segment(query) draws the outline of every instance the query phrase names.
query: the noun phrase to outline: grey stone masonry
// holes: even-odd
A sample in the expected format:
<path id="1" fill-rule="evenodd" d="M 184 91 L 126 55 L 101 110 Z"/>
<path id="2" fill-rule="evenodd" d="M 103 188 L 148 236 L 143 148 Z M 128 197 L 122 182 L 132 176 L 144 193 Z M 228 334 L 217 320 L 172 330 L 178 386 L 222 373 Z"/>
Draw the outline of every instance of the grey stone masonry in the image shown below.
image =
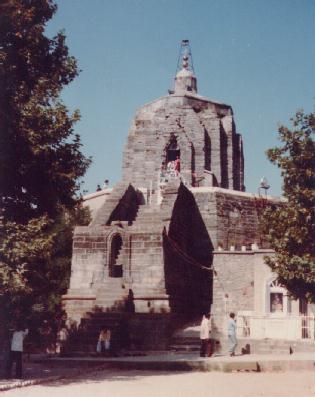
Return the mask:
<path id="1" fill-rule="evenodd" d="M 161 169 L 165 168 L 167 164 L 178 156 L 180 163 L 180 173 L 186 184 L 196 186 L 203 179 L 204 170 L 211 171 L 214 177 L 214 186 L 244 191 L 244 162 L 241 136 L 236 131 L 232 108 L 228 105 L 215 102 L 197 94 L 197 87 L 196 78 L 189 71 L 182 69 L 175 78 L 175 92 L 167 96 L 158 99 L 144 106 L 138 110 L 130 130 L 123 155 L 123 180 L 141 188 L 158 187 L 159 176 Z"/>
<path id="2" fill-rule="evenodd" d="M 143 107 L 137 113 L 129 134 L 123 157 L 123 179 L 139 187 L 149 187 L 151 182 L 156 189 L 161 167 L 167 163 L 167 153 L 169 144 L 172 140 L 176 141 L 180 156 L 181 172 L 188 184 L 192 185 L 194 178 L 201 178 L 205 169 L 212 171 L 215 177 L 217 186 L 239 190 L 244 190 L 243 171 L 243 155 L 240 135 L 236 134 L 231 107 L 209 101 L 202 97 L 185 94 L 181 96 L 174 94 L 162 98 Z"/>
<path id="3" fill-rule="evenodd" d="M 213 301 L 211 310 L 213 318 L 213 336 L 218 337 L 227 334 L 227 320 L 230 312 L 237 312 L 241 310 L 254 310 L 254 271 L 253 260 L 254 252 L 240 252 L 217 251 L 214 253 L 213 266 L 214 271 L 213 284 Z"/>
<path id="4" fill-rule="evenodd" d="M 236 250 L 247 249 L 254 243 L 264 248 L 265 242 L 259 231 L 259 218 L 263 207 L 267 202 L 278 203 L 270 198 L 262 198 L 244 192 L 244 164 L 242 138 L 236 129 L 231 106 L 209 100 L 197 93 L 197 79 L 188 67 L 188 58 L 184 57 L 182 70 L 177 73 L 175 80 L 175 90 L 168 95 L 141 107 L 134 118 L 123 153 L 123 177 L 103 199 L 90 225 L 76 228 L 74 232 L 72 266 L 70 285 L 64 300 L 69 317 L 80 319 L 87 310 L 120 311 L 133 305 L 135 311 L 143 313 L 160 313 L 169 312 L 197 317 L 209 310 L 212 304 L 218 316 L 223 307 L 220 285 L 211 272 L 212 262 L 220 269 L 220 276 L 233 292 L 230 296 L 242 307 L 244 299 L 250 301 L 253 296 L 251 255 L 234 256 L 218 254 L 218 250 L 229 250 L 231 246 Z"/>
<path id="5" fill-rule="evenodd" d="M 108 221 L 110 216 L 113 211 L 117 206 L 119 202 L 126 190 L 128 186 L 128 183 L 124 182 L 118 182 L 114 187 L 109 197 L 106 201 L 101 207 L 98 211 L 95 217 L 92 222 L 92 226 L 99 225 L 106 225 L 107 221 Z"/>

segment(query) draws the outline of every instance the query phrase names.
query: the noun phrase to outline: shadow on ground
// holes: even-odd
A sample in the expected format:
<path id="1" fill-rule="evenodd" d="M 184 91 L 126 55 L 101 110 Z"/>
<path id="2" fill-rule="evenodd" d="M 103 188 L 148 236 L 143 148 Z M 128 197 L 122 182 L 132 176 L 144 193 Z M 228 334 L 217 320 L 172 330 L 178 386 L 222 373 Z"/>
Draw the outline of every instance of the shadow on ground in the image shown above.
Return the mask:
<path id="1" fill-rule="evenodd" d="M 151 370 L 125 370 L 121 371 L 118 369 L 107 368 L 109 369 L 96 369 L 86 374 L 82 374 L 78 376 L 59 380 L 50 382 L 45 382 L 45 386 L 54 387 L 78 384 L 82 383 L 86 384 L 93 383 L 100 383 L 106 381 L 111 382 L 124 381 L 134 381 L 150 376 L 150 377 L 154 376 L 155 377 L 180 374 L 187 373 L 186 371 L 167 371 L 163 370 L 159 371 Z"/>

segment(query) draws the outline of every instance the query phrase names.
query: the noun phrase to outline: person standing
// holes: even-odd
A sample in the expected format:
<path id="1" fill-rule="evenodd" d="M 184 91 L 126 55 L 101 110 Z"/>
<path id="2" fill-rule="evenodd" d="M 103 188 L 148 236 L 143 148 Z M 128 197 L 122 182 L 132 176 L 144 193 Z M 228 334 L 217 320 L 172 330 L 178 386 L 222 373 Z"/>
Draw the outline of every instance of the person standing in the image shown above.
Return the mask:
<path id="1" fill-rule="evenodd" d="M 234 313 L 230 313 L 230 317 L 228 323 L 228 345 L 229 353 L 231 357 L 235 356 L 235 349 L 237 345 L 236 332 L 236 326 L 235 315 Z"/>
<path id="2" fill-rule="evenodd" d="M 69 334 L 65 324 L 63 324 L 58 333 L 57 337 L 56 352 L 60 355 L 64 355 L 62 354 L 66 353 L 66 345 Z"/>
<path id="3" fill-rule="evenodd" d="M 180 172 L 180 160 L 179 156 L 177 156 L 174 164 L 175 172 L 176 176 L 178 176 Z"/>
<path id="4" fill-rule="evenodd" d="M 103 184 L 102 189 L 107 189 L 109 186 L 109 180 L 107 179 L 105 179 Z"/>
<path id="5" fill-rule="evenodd" d="M 26 329 L 20 324 L 18 324 L 13 334 L 11 342 L 11 347 L 9 357 L 6 368 L 6 377 L 9 378 L 11 377 L 11 373 L 12 365 L 15 361 L 16 367 L 16 378 L 22 379 L 22 361 L 23 345 L 24 339 L 28 333 L 28 329 Z"/>
<path id="6" fill-rule="evenodd" d="M 110 352 L 111 344 L 111 331 L 108 329 L 102 329 L 100 333 L 98 341 L 97 352 L 100 353 L 105 356 L 105 355 L 108 356 Z"/>
<path id="7" fill-rule="evenodd" d="M 209 313 L 205 315 L 204 315 L 201 322 L 200 329 L 200 338 L 201 342 L 200 351 L 200 357 L 205 357 L 209 355 L 208 353 L 209 345 L 209 339 L 210 335 L 209 335 L 211 330 L 210 313 Z"/>

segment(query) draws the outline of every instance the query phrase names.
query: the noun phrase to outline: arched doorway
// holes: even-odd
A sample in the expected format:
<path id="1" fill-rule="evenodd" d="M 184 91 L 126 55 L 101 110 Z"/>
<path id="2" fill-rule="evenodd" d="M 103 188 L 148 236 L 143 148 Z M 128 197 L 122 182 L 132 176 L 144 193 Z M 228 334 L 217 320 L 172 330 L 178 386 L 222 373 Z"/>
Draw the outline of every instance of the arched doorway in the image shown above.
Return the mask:
<path id="1" fill-rule="evenodd" d="M 178 158 L 180 158 L 180 150 L 178 146 L 176 136 L 173 134 L 172 134 L 168 145 L 166 149 L 166 164 L 168 164 L 170 162 L 174 161 Z"/>
<path id="2" fill-rule="evenodd" d="M 164 181 L 164 180 L 168 181 L 171 179 L 176 178 L 180 176 L 181 167 L 180 158 L 180 150 L 178 145 L 176 136 L 172 133 L 169 141 L 164 150 L 165 160 L 162 164 L 161 169 L 160 177 L 160 181 Z"/>
<path id="3" fill-rule="evenodd" d="M 123 242 L 120 234 L 117 234 L 113 236 L 111 243 L 110 249 L 109 266 L 109 277 L 122 277 L 123 273 L 123 271 L 122 264 L 118 263 L 117 262 L 118 257 L 122 247 Z"/>

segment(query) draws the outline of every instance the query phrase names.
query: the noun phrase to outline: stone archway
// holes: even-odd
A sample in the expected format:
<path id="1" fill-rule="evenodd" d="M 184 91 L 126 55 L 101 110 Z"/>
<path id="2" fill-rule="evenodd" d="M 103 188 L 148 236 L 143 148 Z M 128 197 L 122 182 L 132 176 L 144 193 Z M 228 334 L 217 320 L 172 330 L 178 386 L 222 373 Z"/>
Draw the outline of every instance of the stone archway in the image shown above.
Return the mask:
<path id="1" fill-rule="evenodd" d="M 177 158 L 180 158 L 180 149 L 178 145 L 176 136 L 173 134 L 172 133 L 168 144 L 166 147 L 166 164 L 167 164 L 172 161 L 176 161 Z"/>
<path id="2" fill-rule="evenodd" d="M 109 277 L 122 277 L 123 275 L 123 265 L 119 263 L 116 263 L 123 245 L 123 241 L 121 235 L 117 233 L 112 237 L 110 245 L 109 260 Z"/>

